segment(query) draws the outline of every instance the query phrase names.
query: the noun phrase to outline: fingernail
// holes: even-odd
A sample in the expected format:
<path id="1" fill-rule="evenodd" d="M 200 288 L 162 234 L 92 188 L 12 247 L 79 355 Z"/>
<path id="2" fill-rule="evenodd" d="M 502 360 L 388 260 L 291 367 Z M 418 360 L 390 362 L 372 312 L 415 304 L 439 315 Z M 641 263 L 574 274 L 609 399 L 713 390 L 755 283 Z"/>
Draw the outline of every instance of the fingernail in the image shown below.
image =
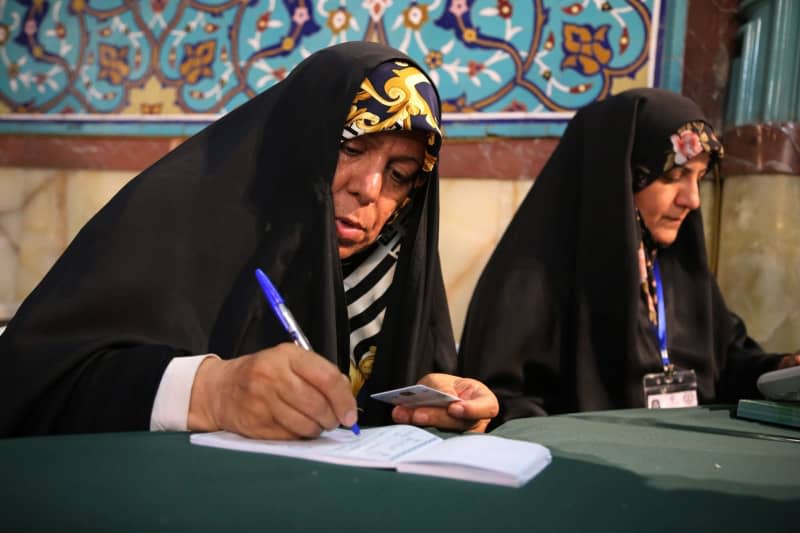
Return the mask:
<path id="1" fill-rule="evenodd" d="M 459 403 L 454 403 L 456 404 L 451 405 L 449 409 L 449 413 L 453 416 L 459 417 L 463 415 L 464 413 L 464 406 Z"/>
<path id="2" fill-rule="evenodd" d="M 429 420 L 429 415 L 425 413 L 419 413 L 414 417 L 416 423 L 421 425 L 425 425 L 428 424 Z"/>
<path id="3" fill-rule="evenodd" d="M 346 413 L 342 424 L 348 427 L 353 426 L 357 421 L 357 414 L 355 410 L 351 410 Z"/>

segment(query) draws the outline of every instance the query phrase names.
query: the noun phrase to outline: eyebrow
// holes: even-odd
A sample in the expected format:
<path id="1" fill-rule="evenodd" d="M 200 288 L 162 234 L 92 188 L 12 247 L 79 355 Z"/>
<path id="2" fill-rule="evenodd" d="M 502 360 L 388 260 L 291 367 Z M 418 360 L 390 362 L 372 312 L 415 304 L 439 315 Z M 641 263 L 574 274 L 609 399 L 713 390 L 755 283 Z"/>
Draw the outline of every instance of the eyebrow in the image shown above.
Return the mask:
<path id="1" fill-rule="evenodd" d="M 421 168 L 424 162 L 424 154 L 422 159 L 419 159 L 413 156 L 404 154 L 400 154 L 390 158 L 390 162 L 406 161 L 410 161 L 416 163 Z M 363 136 L 357 136 L 359 137 L 354 137 L 345 141 L 343 144 L 346 144 L 350 142 L 360 142 L 368 146 L 373 148 L 378 145 L 377 141 L 367 138 Z"/>
<path id="2" fill-rule="evenodd" d="M 701 171 L 702 174 L 707 174 L 711 167 L 709 166 L 705 166 Z M 690 170 L 689 169 L 687 166 L 683 165 L 679 165 L 680 168 L 686 171 Z"/>
<path id="3" fill-rule="evenodd" d="M 394 162 L 397 161 L 410 161 L 416 163 L 420 166 L 422 166 L 423 162 L 419 159 L 415 157 L 408 155 L 398 155 L 398 156 L 390 158 L 390 161 Z"/>

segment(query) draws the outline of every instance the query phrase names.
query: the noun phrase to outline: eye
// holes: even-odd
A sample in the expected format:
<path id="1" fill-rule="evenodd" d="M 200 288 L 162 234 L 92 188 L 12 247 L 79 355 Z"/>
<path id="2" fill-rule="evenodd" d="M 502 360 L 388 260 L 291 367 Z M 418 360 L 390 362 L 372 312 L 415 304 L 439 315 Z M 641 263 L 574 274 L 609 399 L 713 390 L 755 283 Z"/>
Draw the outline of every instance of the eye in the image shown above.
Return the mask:
<path id="1" fill-rule="evenodd" d="M 680 181 L 684 175 L 686 168 L 679 166 L 675 166 L 666 173 L 660 176 L 659 181 L 669 184 L 670 183 L 674 183 Z"/>
<path id="2" fill-rule="evenodd" d="M 400 185 L 405 185 L 413 180 L 415 176 L 415 172 L 408 172 L 395 168 L 390 168 L 389 171 L 392 180 L 396 183 Z"/>
<path id="3" fill-rule="evenodd" d="M 394 184 L 403 187 L 413 183 L 416 179 L 421 169 L 420 163 L 415 160 L 408 158 L 401 158 L 401 159 L 389 162 L 386 170 L 389 178 Z"/>
<path id="4" fill-rule="evenodd" d="M 340 145 L 340 151 L 346 155 L 355 156 L 363 153 L 364 151 L 357 143 L 353 142 L 345 142 Z"/>

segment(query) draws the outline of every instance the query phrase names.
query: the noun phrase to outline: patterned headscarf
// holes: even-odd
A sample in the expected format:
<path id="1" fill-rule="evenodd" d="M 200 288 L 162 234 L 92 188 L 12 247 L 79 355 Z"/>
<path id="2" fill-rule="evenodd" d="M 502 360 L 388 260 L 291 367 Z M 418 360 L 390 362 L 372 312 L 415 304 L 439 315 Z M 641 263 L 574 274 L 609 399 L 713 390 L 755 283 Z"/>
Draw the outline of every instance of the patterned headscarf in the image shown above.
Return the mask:
<path id="1" fill-rule="evenodd" d="M 438 97 L 429 79 L 415 66 L 399 61 L 393 61 L 380 64 L 364 80 L 355 96 L 345 122 L 340 142 L 371 133 L 393 131 L 420 131 L 426 133 L 425 158 L 413 188 L 405 202 L 383 229 L 371 251 L 355 265 L 350 261 L 344 266 L 344 285 L 350 329 L 350 376 L 353 395 L 357 395 L 371 374 L 376 354 L 378 336 L 381 330 L 386 309 L 386 295 L 392 283 L 404 232 L 404 220 L 410 210 L 415 190 L 424 185 L 436 166 L 442 141 Z"/>
<path id="2" fill-rule="evenodd" d="M 704 121 L 699 120 L 687 123 L 682 126 L 673 134 L 669 138 L 669 146 L 655 151 L 650 147 L 644 147 L 640 150 L 634 149 L 633 160 L 633 186 L 634 192 L 639 192 L 651 183 L 677 166 L 683 165 L 690 159 L 704 152 L 710 153 L 709 169 L 716 174 L 719 161 L 724 155 L 724 149 L 714 133 L 713 128 Z"/>
<path id="3" fill-rule="evenodd" d="M 438 101 L 435 90 L 427 76 L 414 66 L 398 61 L 394 61 L 380 64 L 364 80 L 352 103 L 343 130 L 341 142 L 360 135 L 378 132 L 402 130 L 410 131 L 414 130 L 427 132 L 425 158 L 421 171 L 424 177 L 431 173 L 437 162 L 442 139 Z"/>

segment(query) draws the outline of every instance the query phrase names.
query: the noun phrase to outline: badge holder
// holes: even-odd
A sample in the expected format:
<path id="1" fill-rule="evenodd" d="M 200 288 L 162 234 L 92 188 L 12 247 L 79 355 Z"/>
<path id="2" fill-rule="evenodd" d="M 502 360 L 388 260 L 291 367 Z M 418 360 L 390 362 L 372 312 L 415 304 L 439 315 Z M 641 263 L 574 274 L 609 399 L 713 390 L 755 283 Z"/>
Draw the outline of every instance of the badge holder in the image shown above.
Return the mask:
<path id="1" fill-rule="evenodd" d="M 655 331 L 659 344 L 661 358 L 664 372 L 646 374 L 643 378 L 643 385 L 645 404 L 648 408 L 668 408 L 693 407 L 698 405 L 697 394 L 697 379 L 694 370 L 677 369 L 670 363 L 667 344 L 666 314 L 665 310 L 663 288 L 658 261 L 656 259 L 653 264 L 653 271 L 657 294 L 657 305 L 658 321 Z"/>
<path id="2" fill-rule="evenodd" d="M 643 384 L 645 404 L 648 408 L 670 408 L 693 407 L 698 405 L 697 394 L 697 379 L 694 370 L 675 369 L 670 365 L 664 372 L 646 374 L 643 378 Z"/>

